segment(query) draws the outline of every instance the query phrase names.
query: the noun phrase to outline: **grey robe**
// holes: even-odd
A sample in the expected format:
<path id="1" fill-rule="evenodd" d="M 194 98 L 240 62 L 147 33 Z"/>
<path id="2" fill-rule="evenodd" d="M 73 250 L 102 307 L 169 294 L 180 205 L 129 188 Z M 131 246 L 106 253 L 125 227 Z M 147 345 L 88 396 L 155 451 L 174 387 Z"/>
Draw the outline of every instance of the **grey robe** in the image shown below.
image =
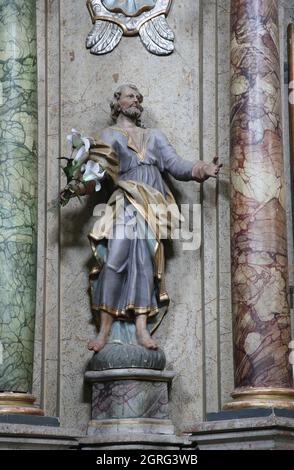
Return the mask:
<path id="1" fill-rule="evenodd" d="M 132 221 L 133 217 L 132 207 L 126 198 L 123 213 L 118 214 L 114 229 L 114 237 L 107 242 L 107 248 L 102 269 L 92 284 L 92 296 L 93 308 L 99 311 L 103 310 L 120 319 L 132 318 L 136 314 L 147 314 L 150 321 L 157 325 L 158 321 L 154 319 L 162 306 L 158 294 L 158 285 L 155 277 L 153 253 L 148 242 L 142 235 L 145 229 L 143 225 L 135 221 L 133 228 L 136 235 L 129 239 L 124 234 L 125 225 Z M 175 150 L 162 132 L 156 129 L 144 130 L 144 138 L 142 142 L 142 148 L 138 149 L 124 130 L 116 127 L 104 129 L 100 137 L 102 141 L 112 147 L 119 160 L 118 175 L 118 181 L 135 181 L 144 184 L 145 188 L 152 187 L 166 197 L 166 188 L 162 175 L 165 170 L 178 180 L 187 181 L 192 180 L 192 169 L 195 163 L 185 160 L 178 156 Z M 205 179 L 202 162 L 197 162 L 197 182 Z M 168 303 L 168 295 L 164 304 Z"/>

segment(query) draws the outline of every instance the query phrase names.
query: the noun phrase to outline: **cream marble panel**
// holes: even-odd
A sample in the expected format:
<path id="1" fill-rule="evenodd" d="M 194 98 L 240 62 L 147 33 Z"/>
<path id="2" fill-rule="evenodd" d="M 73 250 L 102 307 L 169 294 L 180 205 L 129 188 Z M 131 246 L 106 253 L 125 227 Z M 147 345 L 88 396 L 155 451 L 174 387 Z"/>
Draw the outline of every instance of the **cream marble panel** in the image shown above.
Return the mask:
<path id="1" fill-rule="evenodd" d="M 219 315 L 218 278 L 217 225 L 218 212 L 217 201 L 217 182 L 211 179 L 203 185 L 203 225 L 202 242 L 204 287 L 203 308 L 203 317 L 205 325 L 204 343 L 205 353 L 205 407 L 206 411 L 217 411 L 219 407 L 219 373 L 218 356 L 219 350 L 218 333 Z M 211 0 L 203 2 L 202 25 L 203 36 L 202 40 L 203 84 L 201 100 L 202 106 L 202 121 L 201 125 L 203 161 L 210 162 L 217 153 L 217 89 L 216 74 L 217 70 L 216 55 L 217 44 L 216 39 L 217 30 L 216 21 L 217 6 L 215 1 Z"/>
<path id="2" fill-rule="evenodd" d="M 92 224 L 91 216 L 95 198 L 73 203 L 59 212 L 52 204 L 59 191 L 57 155 L 68 155 L 68 149 L 65 142 L 66 133 L 73 127 L 92 135 L 109 124 L 109 104 L 113 90 L 118 84 L 130 81 L 137 84 L 145 96 L 144 125 L 160 127 L 168 136 L 183 157 L 192 160 L 198 158 L 209 160 L 217 153 L 226 165 L 217 188 L 214 182 L 208 182 L 203 193 L 204 234 L 210 234 L 204 240 L 202 261 L 200 251 L 183 251 L 179 241 L 167 248 L 167 288 L 172 300 L 169 312 L 155 336 L 167 354 L 168 367 L 179 372 L 172 389 L 172 415 L 177 426 L 203 418 L 203 412 L 217 410 L 233 387 L 231 331 L 228 174 L 229 143 L 229 76 L 228 63 L 229 25 L 228 0 L 206 2 L 174 2 L 169 18 L 169 23 L 176 33 L 176 51 L 167 58 L 152 56 L 142 46 L 139 38 L 123 38 L 121 43 L 110 55 L 99 57 L 90 55 L 83 45 L 91 24 L 87 11 L 82 0 L 38 0 L 39 16 L 39 111 L 45 118 L 40 120 L 39 141 L 40 177 L 38 307 L 38 322 L 36 340 L 35 389 L 39 396 L 44 391 L 43 399 L 47 414 L 60 415 L 62 425 L 85 430 L 90 414 L 90 394 L 83 382 L 83 374 L 90 355 L 86 348 L 87 339 L 95 334 L 87 294 L 89 268 L 92 260 L 86 236 Z M 172 180 L 178 203 L 200 202 L 200 185 L 192 183 L 181 183 Z M 45 26 L 43 14 L 46 6 L 47 22 Z M 47 47 L 47 59 L 43 53 L 43 47 Z M 203 38 L 199 29 L 200 21 L 203 28 Z M 204 58 L 199 57 L 199 44 Z M 47 75 L 44 61 L 48 60 Z M 44 105 L 48 106 L 46 115 Z M 200 96 L 202 105 L 199 110 Z"/>
<path id="3" fill-rule="evenodd" d="M 62 152 L 66 153 L 64 142 L 66 133 L 72 126 L 91 134 L 108 125 L 109 108 L 108 103 L 117 84 L 130 81 L 135 82 L 144 94 L 146 108 L 144 122 L 147 126 L 159 127 L 167 134 L 182 156 L 191 160 L 199 158 L 198 127 L 198 2 L 189 0 L 189 9 L 180 2 L 174 3 L 169 19 L 172 28 L 177 32 L 176 52 L 165 59 L 148 54 L 143 48 L 138 37 L 124 38 L 118 47 L 109 55 L 101 57 L 92 56 L 84 49 L 84 41 L 90 25 L 88 14 L 81 2 L 65 0 L 61 6 L 61 68 L 62 124 L 61 128 Z M 91 201 L 87 210 L 78 204 L 62 210 L 61 227 L 62 246 L 61 257 L 61 362 L 61 418 L 63 424 L 70 424 L 84 430 L 88 419 L 87 410 L 89 398 L 84 395 L 83 372 L 87 360 L 92 355 L 85 349 L 86 339 L 94 333 L 86 292 L 88 266 L 91 256 L 85 236 L 91 225 Z M 173 301 L 169 314 L 157 334 L 157 338 L 166 351 L 168 364 L 181 373 L 174 384 L 172 410 L 176 425 L 192 417 L 200 418 L 202 414 L 202 372 L 201 278 L 199 252 L 183 252 L 179 244 L 175 243 L 167 263 L 167 286 Z M 174 186 L 179 196 L 179 202 L 198 201 L 199 184 L 185 184 L 175 182 Z"/>
<path id="4" fill-rule="evenodd" d="M 219 290 L 218 294 L 219 298 L 219 351 L 220 386 L 221 409 L 224 403 L 230 401 L 230 394 L 234 388 L 233 346 L 232 339 L 232 316 L 231 293 L 231 265 L 230 242 L 230 129 L 230 0 L 218 0 L 217 20 L 218 26 L 218 49 L 217 53 L 218 67 L 217 75 L 218 91 L 218 154 L 220 159 L 223 164 L 222 173 L 219 181 L 218 206 L 218 268 Z"/>
<path id="5" fill-rule="evenodd" d="M 60 369 L 59 365 L 60 357 L 60 324 L 60 280 L 59 276 L 60 250 L 59 232 L 60 228 L 59 209 L 56 202 L 59 192 L 59 162 L 56 158 L 60 156 L 60 118 L 59 114 L 60 108 L 60 68 L 59 64 L 60 56 L 59 30 L 58 23 L 60 19 L 59 4 L 57 0 L 52 0 L 47 3 L 47 47 L 51 52 L 47 59 L 47 123 L 47 169 L 47 185 L 46 204 L 47 208 L 46 231 L 46 301 L 45 330 L 44 335 L 46 339 L 44 347 L 44 352 L 46 360 L 44 374 L 44 394 L 45 411 L 50 410 L 50 414 L 59 416 L 59 403 L 60 397 L 59 380 Z"/>
<path id="6" fill-rule="evenodd" d="M 60 314 L 59 293 L 59 209 L 56 203 L 59 191 L 59 163 L 57 159 L 60 153 L 59 142 L 60 131 L 59 112 L 60 87 L 59 80 L 59 2 L 54 0 L 37 2 L 38 26 L 38 53 L 39 87 L 38 91 L 39 107 L 39 193 L 38 256 L 37 303 L 36 353 L 37 361 L 34 374 L 37 392 L 41 394 L 41 403 L 46 415 L 59 416 L 59 376 L 60 372 L 59 367 L 60 354 L 59 347 L 59 318 Z M 38 367 L 41 356 L 42 360 L 42 368 Z"/>
<path id="7" fill-rule="evenodd" d="M 230 274 L 231 268 L 230 263 L 229 186 L 230 182 L 229 175 L 229 134 L 230 130 L 229 117 L 230 58 L 229 53 L 230 30 L 229 19 L 230 2 L 226 0 L 205 2 L 203 12 L 203 158 L 209 161 L 217 154 L 224 165 L 218 183 L 210 181 L 203 188 L 203 223 L 204 227 L 203 258 L 204 293 L 205 298 L 203 311 L 205 320 L 205 334 L 204 338 L 205 348 L 206 400 L 206 412 L 218 411 L 229 398 L 234 385 L 232 341 L 232 326 Z"/>

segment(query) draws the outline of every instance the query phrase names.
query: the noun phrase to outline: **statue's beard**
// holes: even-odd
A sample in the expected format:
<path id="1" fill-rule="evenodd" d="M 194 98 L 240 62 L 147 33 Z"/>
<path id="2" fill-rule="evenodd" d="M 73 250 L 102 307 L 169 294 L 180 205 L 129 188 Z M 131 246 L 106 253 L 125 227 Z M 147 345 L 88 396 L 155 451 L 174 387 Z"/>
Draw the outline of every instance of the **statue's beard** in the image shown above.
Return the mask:
<path id="1" fill-rule="evenodd" d="M 136 121 L 140 118 L 143 111 L 143 107 L 139 105 L 138 106 L 134 106 L 127 108 L 121 108 L 120 112 L 125 116 L 128 117 L 133 120 Z"/>

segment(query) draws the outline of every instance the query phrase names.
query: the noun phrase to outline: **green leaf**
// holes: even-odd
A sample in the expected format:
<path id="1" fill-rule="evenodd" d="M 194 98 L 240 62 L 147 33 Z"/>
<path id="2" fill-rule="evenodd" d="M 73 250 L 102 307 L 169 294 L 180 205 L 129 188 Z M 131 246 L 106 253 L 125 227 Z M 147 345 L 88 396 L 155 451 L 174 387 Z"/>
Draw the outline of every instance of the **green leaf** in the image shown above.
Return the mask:
<path id="1" fill-rule="evenodd" d="M 69 184 L 74 178 L 74 176 L 77 171 L 80 167 L 80 163 L 79 162 L 75 162 L 73 158 L 59 157 L 58 158 L 58 159 L 67 161 L 67 165 L 63 167 L 61 167 L 63 171 L 66 176 L 67 180 L 67 184 Z"/>

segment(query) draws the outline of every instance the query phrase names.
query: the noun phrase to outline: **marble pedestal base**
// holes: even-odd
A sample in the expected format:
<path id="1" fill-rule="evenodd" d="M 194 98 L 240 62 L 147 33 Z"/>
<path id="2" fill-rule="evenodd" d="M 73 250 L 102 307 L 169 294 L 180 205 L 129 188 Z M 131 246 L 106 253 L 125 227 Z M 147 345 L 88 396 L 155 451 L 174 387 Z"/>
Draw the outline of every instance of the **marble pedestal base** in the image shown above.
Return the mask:
<path id="1" fill-rule="evenodd" d="M 201 422 L 182 428 L 183 433 L 189 434 L 190 439 L 197 442 L 199 450 L 294 450 L 294 411 L 289 409 L 261 408 L 249 409 L 223 411 L 218 413 L 209 413 L 207 422 Z"/>
<path id="2" fill-rule="evenodd" d="M 79 440 L 79 448 L 83 450 L 110 451 L 130 451 L 134 450 L 165 451 L 181 451 L 185 450 L 189 451 L 193 451 L 197 450 L 197 445 L 195 441 L 188 436 L 183 436 L 160 434 L 141 434 L 143 433 L 136 434 L 132 432 L 121 435 L 116 434 L 96 435 L 84 437 Z"/>
<path id="3" fill-rule="evenodd" d="M 85 379 L 92 384 L 92 407 L 91 420 L 88 426 L 88 435 L 101 434 L 128 433 L 167 434 L 174 434 L 174 426 L 169 418 L 168 399 L 168 393 L 169 387 L 175 375 L 174 372 L 169 371 L 165 372 L 151 369 L 141 369 L 132 368 L 128 369 L 115 369 L 100 371 L 88 371 L 85 375 Z"/>

